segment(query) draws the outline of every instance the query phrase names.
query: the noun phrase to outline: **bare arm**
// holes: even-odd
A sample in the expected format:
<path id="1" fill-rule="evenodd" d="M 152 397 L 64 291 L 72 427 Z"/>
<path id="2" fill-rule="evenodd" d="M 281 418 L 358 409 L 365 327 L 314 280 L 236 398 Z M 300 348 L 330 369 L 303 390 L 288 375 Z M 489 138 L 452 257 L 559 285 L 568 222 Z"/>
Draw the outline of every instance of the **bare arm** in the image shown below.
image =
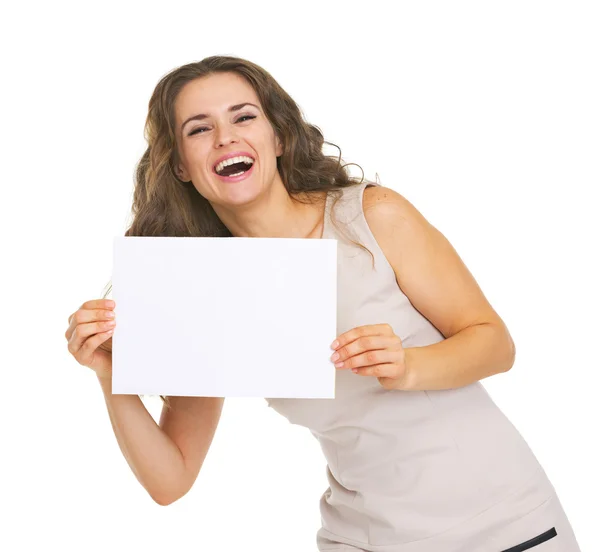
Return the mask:
<path id="1" fill-rule="evenodd" d="M 189 491 L 196 479 L 214 436 L 222 410 L 224 399 L 212 397 L 170 397 L 171 409 L 164 408 L 158 425 L 137 395 L 112 395 L 111 378 L 98 377 L 104 396 L 112 426 L 120 448 L 132 471 L 154 501 L 161 505 L 167 505 L 179 499 Z"/>

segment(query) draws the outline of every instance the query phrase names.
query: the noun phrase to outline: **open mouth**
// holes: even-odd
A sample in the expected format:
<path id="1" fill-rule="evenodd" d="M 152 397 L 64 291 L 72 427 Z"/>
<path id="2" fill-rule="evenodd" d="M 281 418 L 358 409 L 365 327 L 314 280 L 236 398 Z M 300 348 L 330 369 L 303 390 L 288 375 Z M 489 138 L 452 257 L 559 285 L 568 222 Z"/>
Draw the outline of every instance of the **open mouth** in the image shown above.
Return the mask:
<path id="1" fill-rule="evenodd" d="M 254 163 L 254 159 L 244 156 L 226 160 L 216 165 L 213 169 L 217 175 L 224 177 L 235 177 L 241 175 L 250 170 Z"/>

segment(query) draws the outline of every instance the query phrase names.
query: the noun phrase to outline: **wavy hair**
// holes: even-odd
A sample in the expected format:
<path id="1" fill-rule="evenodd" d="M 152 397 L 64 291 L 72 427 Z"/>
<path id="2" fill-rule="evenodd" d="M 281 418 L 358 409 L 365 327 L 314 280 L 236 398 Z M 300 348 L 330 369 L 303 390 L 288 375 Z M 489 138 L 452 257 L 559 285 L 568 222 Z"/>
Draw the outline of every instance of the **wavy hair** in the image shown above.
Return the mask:
<path id="1" fill-rule="evenodd" d="M 348 174 L 346 167 L 355 163 L 342 165 L 340 148 L 331 142 L 326 142 L 320 128 L 305 121 L 298 105 L 266 70 L 245 59 L 229 56 L 213 56 L 175 68 L 161 78 L 150 97 L 144 133 L 148 146 L 136 166 L 132 209 L 133 221 L 124 236 L 213 237 L 232 237 L 231 233 L 217 215 L 210 203 L 196 189 L 191 182 L 183 182 L 176 176 L 175 167 L 180 163 L 175 134 L 175 102 L 182 88 L 190 81 L 217 73 L 231 72 L 240 75 L 251 85 L 259 98 L 262 109 L 282 144 L 283 152 L 277 159 L 277 169 L 290 198 L 302 202 L 310 202 L 315 192 L 332 191 L 336 202 L 341 194 L 338 190 L 363 183 L 364 175 L 360 180 Z M 340 151 L 339 157 L 326 156 L 322 150 L 324 143 L 334 146 Z M 103 297 L 107 297 L 113 287 L 110 281 Z M 372 254 L 366 247 L 354 240 L 349 240 L 355 244 Z M 160 396 L 164 403 L 169 406 L 168 398 Z"/>

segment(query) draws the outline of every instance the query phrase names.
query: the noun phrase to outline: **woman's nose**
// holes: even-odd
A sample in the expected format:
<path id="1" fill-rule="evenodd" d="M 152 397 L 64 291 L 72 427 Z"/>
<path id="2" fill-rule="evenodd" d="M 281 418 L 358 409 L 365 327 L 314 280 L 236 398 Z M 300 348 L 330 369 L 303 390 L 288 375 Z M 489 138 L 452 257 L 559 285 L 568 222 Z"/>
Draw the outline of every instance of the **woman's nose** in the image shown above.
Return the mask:
<path id="1" fill-rule="evenodd" d="M 217 128 L 215 135 L 217 143 L 220 146 L 225 145 L 231 143 L 238 142 L 237 133 L 236 135 L 235 129 L 228 125 L 224 125 Z"/>

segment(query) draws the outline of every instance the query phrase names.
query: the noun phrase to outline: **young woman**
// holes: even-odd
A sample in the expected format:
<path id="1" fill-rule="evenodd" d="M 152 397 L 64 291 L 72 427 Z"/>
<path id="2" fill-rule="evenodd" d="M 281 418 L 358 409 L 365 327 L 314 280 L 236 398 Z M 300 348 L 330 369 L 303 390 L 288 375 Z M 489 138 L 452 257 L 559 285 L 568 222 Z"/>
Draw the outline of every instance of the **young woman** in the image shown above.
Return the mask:
<path id="1" fill-rule="evenodd" d="M 338 242 L 338 328 L 331 359 L 337 369 L 335 399 L 267 399 L 268 405 L 293 423 L 307 427 L 319 441 L 326 458 L 330 486 L 320 498 L 322 525 L 317 534 L 318 549 L 388 552 L 492 552 L 526 550 L 576 552 L 580 549 L 554 488 L 523 438 L 492 400 L 478 380 L 511 369 L 516 349 L 507 328 L 449 242 L 399 192 L 348 176 L 340 160 L 322 154 L 323 136 L 318 128 L 304 121 L 298 106 L 265 70 L 244 59 L 215 56 L 180 67 L 163 77 L 151 97 L 146 125 L 147 149 L 138 165 L 130 236 L 169 236 L 337 238 Z M 111 394 L 111 336 L 116 326 L 113 301 L 101 299 L 86 302 L 69 317 L 68 348 L 78 362 L 93 369 L 99 378 L 117 440 L 134 474 L 156 502 L 167 506 L 190 491 L 209 449 L 223 408 L 223 397 L 165 397 L 160 422 L 156 424 L 138 396 Z"/>

